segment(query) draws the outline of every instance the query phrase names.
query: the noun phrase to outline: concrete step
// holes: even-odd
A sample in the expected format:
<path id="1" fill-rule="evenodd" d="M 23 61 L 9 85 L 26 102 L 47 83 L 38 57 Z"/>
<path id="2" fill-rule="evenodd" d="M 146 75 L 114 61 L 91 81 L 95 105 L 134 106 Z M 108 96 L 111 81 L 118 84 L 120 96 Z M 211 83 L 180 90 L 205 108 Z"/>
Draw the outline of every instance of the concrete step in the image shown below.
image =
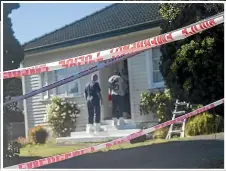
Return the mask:
<path id="1" fill-rule="evenodd" d="M 92 133 L 86 133 L 85 131 L 79 132 L 73 132 L 71 133 L 71 137 L 65 137 L 57 138 L 56 141 L 57 145 L 69 145 L 78 143 L 91 142 L 103 142 L 113 140 L 117 138 L 119 138 L 127 136 L 131 134 L 139 131 L 139 129 L 127 129 L 129 130 L 124 130 L 106 131 L 100 132 L 96 134 Z"/>
<path id="2" fill-rule="evenodd" d="M 111 125 L 113 120 L 111 119 L 107 120 L 105 120 L 101 121 L 101 125 Z M 131 119 L 125 119 L 125 121 L 124 119 L 125 123 L 130 123 L 134 124 L 134 121 Z"/>
<path id="3" fill-rule="evenodd" d="M 129 119 L 125 119 L 125 123 L 127 124 L 123 125 L 122 125 L 118 127 L 119 130 L 132 129 L 137 129 L 137 127 L 135 123 L 134 124 L 133 120 Z M 112 120 L 105 120 L 100 122 L 101 126 L 103 129 L 113 131 L 111 130 L 115 130 L 117 129 L 113 127 L 112 124 Z M 81 124 L 77 125 L 75 130 L 76 132 L 81 131 L 85 131 L 86 127 L 86 124 L 84 123 L 85 124 Z"/>
<path id="4" fill-rule="evenodd" d="M 117 128 L 111 125 L 106 125 L 100 126 L 105 130 L 110 131 L 121 130 L 136 129 L 137 129 L 136 124 L 134 123 L 127 123 L 129 124 L 125 124 L 123 125 L 117 126 Z"/>
<path id="5" fill-rule="evenodd" d="M 125 136 L 129 134 L 131 134 L 135 132 L 139 131 L 139 129 L 134 129 L 120 130 L 114 129 L 116 130 L 111 129 L 113 130 L 109 130 L 96 133 L 98 134 L 90 133 L 86 133 L 86 131 L 76 132 L 71 132 L 71 137 L 96 137 L 98 136 L 99 137 L 105 136 L 120 135 L 124 136 L 125 134 Z"/>

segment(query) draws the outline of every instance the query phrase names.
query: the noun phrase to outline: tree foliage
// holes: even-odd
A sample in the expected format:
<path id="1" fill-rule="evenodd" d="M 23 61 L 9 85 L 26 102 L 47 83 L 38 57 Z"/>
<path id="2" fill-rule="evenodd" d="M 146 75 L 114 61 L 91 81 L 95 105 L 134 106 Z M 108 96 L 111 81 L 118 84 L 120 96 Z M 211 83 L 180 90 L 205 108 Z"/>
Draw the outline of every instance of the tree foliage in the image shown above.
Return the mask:
<path id="1" fill-rule="evenodd" d="M 5 71 L 15 69 L 17 69 L 24 58 L 24 52 L 22 46 L 21 46 L 19 41 L 15 38 L 13 29 L 12 28 L 12 24 L 11 19 L 9 16 L 12 12 L 14 10 L 19 8 L 19 4 L 17 3 L 4 3 L 3 10 L 3 36 L 3 70 Z M 17 79 L 17 81 L 14 77 L 13 79 L 7 79 L 3 81 L 4 96 L 8 96 L 8 95 L 12 96 L 16 95 L 20 95 L 22 94 L 21 85 L 21 81 Z M 8 84 L 10 84 L 10 89 L 19 90 L 15 87 L 20 87 L 20 90 L 16 92 L 17 91 L 7 91 L 9 87 Z M 12 88 L 12 85 L 15 81 L 18 84 L 14 84 Z"/>
<path id="2" fill-rule="evenodd" d="M 200 104 L 204 105 L 223 98 L 224 94 L 224 25 L 222 24 L 185 39 L 161 46 L 161 50 L 162 56 L 160 62 L 160 69 L 167 86 L 171 91 L 173 97 L 184 101 L 184 100 L 194 104 Z M 214 15 L 224 10 L 224 4 L 161 4 L 159 12 L 165 21 L 161 26 L 162 34 L 191 24 Z"/>
<path id="3" fill-rule="evenodd" d="M 4 61 L 3 69 L 4 71 L 18 68 L 20 63 L 23 59 L 24 57 L 24 53 L 22 48 L 18 40 L 15 38 L 13 29 L 12 28 L 12 24 L 11 19 L 9 16 L 12 12 L 14 10 L 19 8 L 19 4 L 15 3 L 4 3 L 3 14 L 3 23 L 4 21 L 3 30 L 4 35 L 3 38 L 3 59 L 4 57 L 3 63 Z"/>
<path id="4" fill-rule="evenodd" d="M 3 6 L 3 59 L 3 69 L 4 71 L 13 69 L 17 69 L 19 66 L 24 57 L 24 53 L 22 48 L 18 40 L 15 38 L 14 33 L 12 29 L 12 24 L 11 20 L 9 16 L 11 14 L 12 10 L 18 9 L 19 8 L 19 4 L 15 3 L 4 3 Z M 4 113 L 3 117 L 4 121 L 4 128 L 5 128 L 3 137 L 4 141 L 3 143 L 4 145 L 4 160 L 8 159 L 9 149 L 10 151 L 10 155 L 15 154 L 13 153 L 17 154 L 17 151 L 15 151 L 14 145 L 11 145 L 7 142 L 9 142 L 9 135 L 11 131 L 9 123 L 13 116 L 8 115 L 10 111 L 8 107 L 4 107 Z M 4 98 L 8 96 L 22 95 L 22 91 L 20 88 L 20 91 L 16 91 L 17 87 L 21 87 L 21 80 L 16 79 L 5 79 L 3 82 L 3 94 Z M 21 117 L 23 118 L 23 114 Z"/>

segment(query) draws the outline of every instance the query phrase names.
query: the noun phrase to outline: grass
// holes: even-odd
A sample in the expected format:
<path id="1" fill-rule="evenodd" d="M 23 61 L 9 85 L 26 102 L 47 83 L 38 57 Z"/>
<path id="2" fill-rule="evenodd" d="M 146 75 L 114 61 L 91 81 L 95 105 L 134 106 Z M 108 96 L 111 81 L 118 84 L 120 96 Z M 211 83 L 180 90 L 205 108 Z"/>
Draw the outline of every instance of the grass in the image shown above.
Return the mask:
<path id="1" fill-rule="evenodd" d="M 29 156 L 33 156 L 46 157 L 69 152 L 92 146 L 93 145 L 97 145 L 101 143 L 82 143 L 69 146 L 57 146 L 54 141 L 53 139 L 52 141 L 45 143 L 47 144 L 41 145 L 28 145 L 22 148 L 21 147 L 20 156 L 22 157 Z M 115 145 L 109 148 L 106 148 L 100 151 L 106 152 L 110 150 L 116 150 L 132 148 L 160 143 L 166 143 L 166 142 L 178 140 L 178 139 L 174 138 L 176 139 L 166 140 L 161 139 L 155 140 L 151 140 L 134 144 L 126 143 L 121 144 L 119 145 Z"/>
<path id="2" fill-rule="evenodd" d="M 93 145 L 97 145 L 102 143 L 79 143 L 74 145 L 68 146 L 57 146 L 55 142 L 55 140 L 52 140 L 43 145 L 28 145 L 22 148 L 21 147 L 20 155 L 21 157 L 34 156 L 45 157 L 52 156 L 69 152 L 92 146 Z M 184 138 L 175 138 L 168 140 L 163 139 L 151 140 L 146 140 L 148 141 L 132 144 L 128 143 L 124 143 L 119 145 L 115 145 L 109 148 L 106 148 L 100 151 L 106 152 L 112 150 L 118 150 L 132 148 L 138 147 L 151 145 L 154 144 L 165 143 L 175 141 L 179 141 L 177 140 L 184 141 L 188 140 L 192 137 L 188 137 Z"/>
<path id="3" fill-rule="evenodd" d="M 46 157 L 55 155 L 69 152 L 80 149 L 91 146 L 93 144 L 78 144 L 70 146 L 57 146 L 53 139 L 50 141 L 43 145 L 27 145 L 24 147 L 20 149 L 20 155 L 21 157 L 28 156 L 33 156 Z"/>

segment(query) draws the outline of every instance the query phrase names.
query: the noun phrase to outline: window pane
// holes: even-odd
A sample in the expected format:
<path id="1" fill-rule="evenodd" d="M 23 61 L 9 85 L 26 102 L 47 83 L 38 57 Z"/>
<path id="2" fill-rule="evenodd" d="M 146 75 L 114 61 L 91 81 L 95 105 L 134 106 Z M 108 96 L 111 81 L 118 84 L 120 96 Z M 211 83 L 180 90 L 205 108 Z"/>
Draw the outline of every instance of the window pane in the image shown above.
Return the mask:
<path id="1" fill-rule="evenodd" d="M 55 73 L 56 81 L 62 80 L 62 79 L 66 78 L 65 69 L 60 69 L 62 70 L 56 70 Z M 65 84 L 63 85 L 62 85 L 58 87 L 57 88 L 57 94 L 65 94 L 65 93 L 67 89 L 67 85 Z"/>
<path id="2" fill-rule="evenodd" d="M 154 71 L 159 70 L 159 60 L 158 59 L 156 60 L 157 59 L 153 59 L 153 69 Z"/>
<path id="3" fill-rule="evenodd" d="M 158 46 L 157 48 L 153 48 L 152 58 L 153 68 L 153 83 L 162 82 L 163 80 L 163 78 L 160 71 L 159 70 L 160 57 L 161 55 L 160 49 Z"/>
<path id="4" fill-rule="evenodd" d="M 70 76 L 75 74 L 78 73 L 78 67 L 73 67 L 65 69 L 67 73 L 67 76 Z"/>
<path id="5" fill-rule="evenodd" d="M 76 81 L 74 81 L 68 84 L 68 94 L 74 93 L 78 93 L 78 82 Z"/>
<path id="6" fill-rule="evenodd" d="M 78 83 L 76 79 L 75 81 L 73 81 L 69 83 L 68 83 L 67 87 L 68 85 L 67 92 L 68 90 L 68 94 L 74 93 L 78 93 L 79 89 L 78 88 Z M 77 73 L 78 73 L 79 69 L 79 67 L 71 67 L 73 68 L 68 68 L 66 72 L 67 72 L 67 76 L 71 76 Z"/>
<path id="7" fill-rule="evenodd" d="M 53 83 L 54 81 L 55 83 L 54 76 L 54 71 L 50 71 L 52 72 L 48 72 L 48 85 Z M 49 92 L 50 97 L 52 95 L 54 95 L 55 87 L 54 89 L 50 89 Z"/>
<path id="8" fill-rule="evenodd" d="M 42 86 L 44 86 L 48 84 L 47 75 L 47 73 L 43 73 L 41 77 L 42 81 Z"/>
<path id="9" fill-rule="evenodd" d="M 160 59 L 161 54 L 160 49 L 158 46 L 157 48 L 153 48 L 152 51 L 152 58 L 155 59 Z"/>
<path id="10" fill-rule="evenodd" d="M 153 81 L 154 83 L 158 82 L 162 82 L 163 80 L 163 78 L 160 72 L 161 71 L 154 71 L 153 74 Z"/>
<path id="11" fill-rule="evenodd" d="M 42 86 L 41 84 L 42 87 L 48 85 L 47 74 L 48 73 L 43 73 L 42 75 L 41 73 L 41 77 L 42 81 L 41 79 Z M 44 97 L 47 95 L 47 91 L 46 91 L 42 93 Z"/>

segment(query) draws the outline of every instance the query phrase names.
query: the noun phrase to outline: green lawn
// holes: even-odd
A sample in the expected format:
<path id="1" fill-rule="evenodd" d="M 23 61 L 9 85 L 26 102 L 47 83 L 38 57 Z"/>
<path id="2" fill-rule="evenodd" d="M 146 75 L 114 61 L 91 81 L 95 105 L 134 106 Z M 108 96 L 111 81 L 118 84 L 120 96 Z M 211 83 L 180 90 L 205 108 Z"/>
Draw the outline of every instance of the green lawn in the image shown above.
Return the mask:
<path id="1" fill-rule="evenodd" d="M 78 144 L 71 146 L 57 146 L 54 141 L 54 140 L 51 141 L 43 145 L 28 145 L 25 147 L 21 148 L 20 153 L 20 155 L 21 157 L 26 156 L 33 156 L 46 157 L 55 155 L 64 153 L 69 152 L 80 149 L 91 146 L 93 144 Z"/>
<path id="2" fill-rule="evenodd" d="M 33 156 L 46 157 L 64 153 L 69 152 L 80 149 L 92 146 L 93 145 L 97 145 L 102 143 L 85 143 L 68 146 L 57 146 L 55 142 L 55 140 L 52 140 L 50 141 L 44 145 L 28 145 L 25 147 L 21 148 L 20 156 L 22 157 Z M 131 148 L 142 146 L 152 145 L 153 144 L 164 143 L 172 141 L 179 141 L 177 140 L 184 141 L 188 140 L 192 137 L 187 137 L 185 138 L 175 138 L 168 140 L 163 139 L 155 140 L 148 140 L 144 142 L 134 144 L 126 143 L 125 143 L 118 145 L 113 146 L 107 149 L 106 148 L 100 151 L 104 151 L 105 152 L 111 150 L 117 150 Z"/>
<path id="3" fill-rule="evenodd" d="M 53 140 L 43 145 L 28 145 L 25 147 L 21 148 L 20 155 L 22 157 L 33 156 L 46 157 L 64 153 L 69 152 L 80 149 L 92 146 L 93 145 L 97 145 L 101 143 L 87 143 L 79 144 L 68 146 L 57 146 L 54 142 L 54 140 Z M 140 143 L 133 144 L 127 143 L 125 143 L 118 145 L 113 146 L 107 149 L 106 148 L 100 151 L 104 151 L 105 152 L 111 150 L 117 150 L 131 148 L 142 146 L 144 146 L 158 143 L 162 143 L 169 142 L 166 140 L 153 140 L 151 141 L 147 141 Z M 170 141 L 174 141 L 177 139 L 171 139 L 173 140 L 168 140 Z"/>

